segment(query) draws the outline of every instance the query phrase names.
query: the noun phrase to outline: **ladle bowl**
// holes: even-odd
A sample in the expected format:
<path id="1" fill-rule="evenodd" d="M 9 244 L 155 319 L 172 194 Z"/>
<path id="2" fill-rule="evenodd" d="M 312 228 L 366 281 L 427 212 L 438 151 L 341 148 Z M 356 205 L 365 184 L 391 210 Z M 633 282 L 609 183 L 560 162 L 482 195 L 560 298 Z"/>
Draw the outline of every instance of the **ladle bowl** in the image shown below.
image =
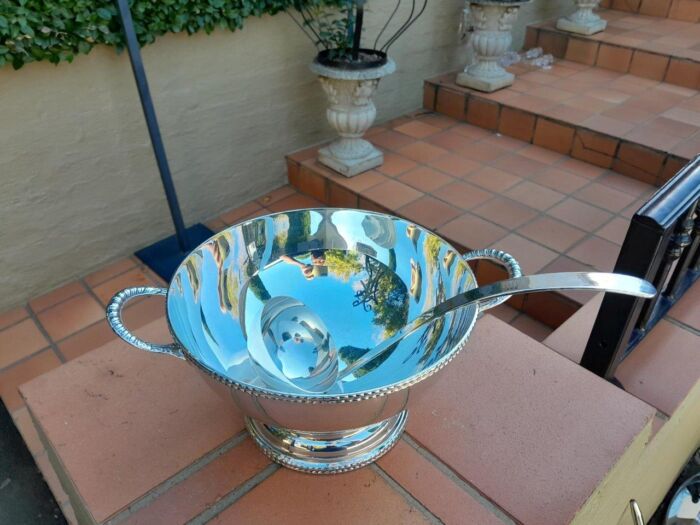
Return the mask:
<path id="1" fill-rule="evenodd" d="M 462 254 L 438 236 L 409 221 L 387 215 L 357 210 L 323 208 L 289 211 L 256 218 L 219 232 L 191 252 L 177 269 L 167 288 L 130 288 L 115 294 L 106 311 L 111 326 L 120 337 L 139 349 L 176 356 L 197 367 L 210 386 L 225 397 L 232 397 L 246 417 L 247 429 L 268 457 L 290 468 L 315 473 L 337 473 L 359 468 L 377 459 L 391 448 L 403 431 L 411 404 L 465 345 L 479 313 L 508 299 L 508 295 L 451 310 L 409 332 L 372 360 L 362 362 L 363 356 L 440 303 L 478 286 L 467 261 L 484 257 L 504 264 L 511 278 L 521 276 L 519 265 L 510 255 L 492 249 Z M 148 343 L 131 334 L 121 321 L 122 306 L 132 298 L 146 295 L 166 295 L 166 317 L 174 342 L 165 346 Z"/>

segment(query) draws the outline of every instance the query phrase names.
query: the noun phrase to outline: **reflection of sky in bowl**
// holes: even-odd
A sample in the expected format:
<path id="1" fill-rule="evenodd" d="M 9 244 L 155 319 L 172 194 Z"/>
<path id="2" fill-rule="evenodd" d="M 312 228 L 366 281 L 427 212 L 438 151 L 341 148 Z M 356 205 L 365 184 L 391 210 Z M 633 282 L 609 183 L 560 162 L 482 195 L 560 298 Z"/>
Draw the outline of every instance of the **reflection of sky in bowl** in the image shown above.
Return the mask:
<path id="1" fill-rule="evenodd" d="M 339 366 L 341 370 L 420 313 L 463 290 L 474 286 L 473 277 L 467 265 L 446 243 L 406 222 L 375 214 L 349 210 L 318 210 L 285 213 L 253 220 L 220 233 L 190 255 L 176 273 L 168 298 L 168 312 L 173 330 L 192 357 L 216 372 L 241 383 L 285 391 L 285 384 L 271 384 L 251 361 L 251 354 L 258 356 L 257 351 L 247 349 L 256 337 L 247 331 L 255 330 L 266 303 L 272 298 L 286 296 L 301 302 L 323 321 L 339 354 Z M 342 392 L 357 392 L 405 380 L 443 358 L 459 341 L 473 320 L 474 306 L 449 314 L 402 340 L 395 350 L 376 359 L 343 380 Z"/>

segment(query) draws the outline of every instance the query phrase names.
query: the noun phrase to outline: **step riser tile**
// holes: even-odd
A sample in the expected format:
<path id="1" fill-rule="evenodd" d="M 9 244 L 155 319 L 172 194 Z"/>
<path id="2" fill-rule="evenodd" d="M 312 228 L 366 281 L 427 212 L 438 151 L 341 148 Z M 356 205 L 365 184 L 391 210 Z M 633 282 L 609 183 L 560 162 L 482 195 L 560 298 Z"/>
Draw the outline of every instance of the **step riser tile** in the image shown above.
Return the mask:
<path id="1" fill-rule="evenodd" d="M 692 50 L 685 48 L 677 48 L 656 44 L 654 40 L 647 42 L 637 39 L 623 40 L 627 37 L 618 36 L 609 43 L 600 41 L 602 33 L 588 38 L 563 32 L 549 25 L 553 22 L 548 22 L 546 27 L 532 27 L 534 46 L 542 47 L 545 53 L 549 53 L 557 58 L 619 72 L 631 74 L 640 77 L 672 84 L 693 89 L 700 89 L 700 62 L 690 58 Z M 696 0 L 691 0 L 699 4 Z"/>

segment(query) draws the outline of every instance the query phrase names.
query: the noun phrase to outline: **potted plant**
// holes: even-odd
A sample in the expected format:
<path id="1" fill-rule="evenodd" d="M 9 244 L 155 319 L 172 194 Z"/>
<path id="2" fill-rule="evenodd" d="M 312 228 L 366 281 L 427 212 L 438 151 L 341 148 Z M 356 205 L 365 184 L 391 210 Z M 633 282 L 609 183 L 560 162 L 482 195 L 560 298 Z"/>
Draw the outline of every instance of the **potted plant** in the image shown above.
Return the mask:
<path id="1" fill-rule="evenodd" d="M 468 66 L 463 73 L 459 74 L 456 81 L 459 85 L 486 92 L 492 92 L 512 85 L 515 76 L 499 65 L 498 61 L 510 47 L 512 42 L 511 28 L 517 18 L 520 7 L 530 0 L 469 0 L 470 6 L 469 10 L 473 27 L 473 33 L 470 41 L 474 51 L 474 63 Z"/>
<path id="2" fill-rule="evenodd" d="M 381 165 L 383 161 L 383 153 L 362 137 L 375 121 L 376 113 L 373 97 L 381 78 L 395 71 L 395 63 L 387 54 L 391 46 L 422 14 L 427 6 L 427 0 L 423 0 L 422 5 L 417 5 L 417 0 L 408 1 L 410 8 L 408 16 L 396 30 L 387 31 L 394 18 L 402 14 L 400 8 L 404 0 L 400 0 L 370 46 L 363 45 L 363 31 L 366 0 L 300 0 L 294 4 L 296 14 L 289 13 L 297 24 L 318 48 L 318 54 L 309 68 L 318 76 L 329 102 L 327 113 L 328 122 L 338 133 L 340 138 L 320 150 L 318 159 L 321 163 L 346 176 L 351 177 Z"/>

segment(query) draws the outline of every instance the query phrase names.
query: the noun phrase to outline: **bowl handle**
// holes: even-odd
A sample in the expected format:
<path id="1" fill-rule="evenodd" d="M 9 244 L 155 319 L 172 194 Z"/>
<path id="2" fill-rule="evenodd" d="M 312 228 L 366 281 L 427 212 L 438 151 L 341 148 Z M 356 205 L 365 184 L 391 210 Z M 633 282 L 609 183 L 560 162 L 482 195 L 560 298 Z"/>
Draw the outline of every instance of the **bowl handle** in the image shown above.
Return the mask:
<path id="1" fill-rule="evenodd" d="M 522 276 L 522 270 L 517 260 L 507 252 L 493 249 L 482 249 L 465 253 L 462 257 L 467 261 L 478 259 L 486 259 L 503 265 L 507 271 L 509 278 L 516 278 Z M 497 306 L 507 301 L 512 296 L 508 295 L 494 299 L 483 301 L 479 303 L 479 310 L 482 312 Z"/>
<path id="2" fill-rule="evenodd" d="M 126 303 L 137 297 L 154 295 L 163 296 L 167 295 L 167 290 L 163 288 L 145 287 L 134 287 L 122 290 L 112 298 L 107 307 L 107 319 L 113 331 L 123 340 L 133 346 L 142 350 L 155 353 L 161 353 L 184 359 L 184 355 L 178 344 L 174 343 L 162 345 L 149 343 L 140 339 L 133 334 L 124 326 L 122 316 L 122 310 Z"/>

